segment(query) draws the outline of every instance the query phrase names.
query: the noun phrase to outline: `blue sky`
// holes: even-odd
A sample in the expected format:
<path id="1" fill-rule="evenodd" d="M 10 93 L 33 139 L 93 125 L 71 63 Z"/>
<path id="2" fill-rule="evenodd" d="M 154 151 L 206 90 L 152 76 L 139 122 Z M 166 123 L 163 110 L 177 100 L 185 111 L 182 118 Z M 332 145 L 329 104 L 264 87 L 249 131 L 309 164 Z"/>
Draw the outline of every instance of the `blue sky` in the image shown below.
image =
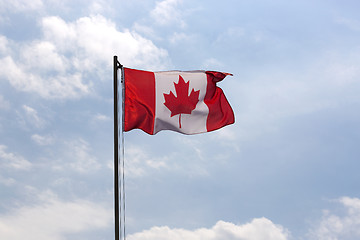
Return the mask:
<path id="1" fill-rule="evenodd" d="M 172 0 L 154 1 L 150 0 L 112 1 L 0 0 L 0 239 L 18 240 L 113 239 L 113 147 L 112 56 L 117 55 L 121 63 L 127 67 L 149 70 L 215 70 L 234 73 L 220 84 L 235 112 L 236 124 L 208 134 L 187 136 L 165 130 L 152 137 L 138 130 L 125 133 L 127 236 L 129 240 L 148 239 L 271 240 L 294 239 L 343 240 L 360 238 L 360 177 L 359 173 L 360 139 L 360 22 L 358 1 L 326 1 L 242 0 L 206 1 Z"/>

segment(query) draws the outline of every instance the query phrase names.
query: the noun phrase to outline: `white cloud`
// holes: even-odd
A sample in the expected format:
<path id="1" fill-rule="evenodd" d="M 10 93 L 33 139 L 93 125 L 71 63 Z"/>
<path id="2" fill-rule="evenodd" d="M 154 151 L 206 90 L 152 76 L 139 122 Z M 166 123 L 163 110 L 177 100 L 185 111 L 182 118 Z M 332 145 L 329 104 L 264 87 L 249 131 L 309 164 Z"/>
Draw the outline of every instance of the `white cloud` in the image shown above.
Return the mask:
<path id="1" fill-rule="evenodd" d="M 8 50 L 8 41 L 6 37 L 5 36 L 1 36 L 0 34 L 0 54 L 6 54 Z"/>
<path id="2" fill-rule="evenodd" d="M 218 41 L 222 41 L 231 38 L 239 39 L 243 37 L 244 37 L 246 32 L 244 28 L 240 27 L 228 27 L 225 32 L 220 35 L 219 36 L 217 40 Z"/>
<path id="3" fill-rule="evenodd" d="M 233 142 L 234 141 L 236 140 L 236 135 L 231 126 L 226 126 L 228 127 L 225 127 L 220 130 L 214 132 L 214 136 L 219 139 Z"/>
<path id="4" fill-rule="evenodd" d="M 214 69 L 218 68 L 219 69 L 224 68 L 224 64 L 218 60 L 214 58 L 208 58 L 210 59 L 206 59 L 203 63 L 202 66 L 206 69 Z"/>
<path id="5" fill-rule="evenodd" d="M 50 42 L 53 42 L 54 44 L 57 48 L 59 52 L 62 52 L 67 53 L 67 51 L 75 50 L 76 46 L 72 44 L 76 41 L 77 35 L 75 27 L 70 22 L 69 24 L 59 17 L 53 16 L 50 17 L 46 17 L 42 19 L 41 24 L 41 25 L 43 29 L 44 39 Z"/>
<path id="6" fill-rule="evenodd" d="M 182 20 L 182 16 L 179 9 L 177 9 L 177 7 L 181 2 L 182 4 L 182 0 L 164 0 L 156 3 L 156 7 L 151 11 L 151 16 L 158 24 L 162 25 L 166 25 L 173 24 L 173 23 L 180 24 L 181 28 L 185 26 L 185 22 Z"/>
<path id="7" fill-rule="evenodd" d="M 235 42 L 243 42 L 247 44 L 250 43 L 262 43 L 267 42 L 264 40 L 269 40 L 268 34 L 266 32 L 258 30 L 255 31 L 251 29 L 248 29 L 243 27 L 235 26 L 237 27 L 231 26 L 230 26 L 218 35 L 214 42 L 216 45 L 231 44 Z"/>
<path id="8" fill-rule="evenodd" d="M 143 149 L 139 147 L 130 145 L 126 147 L 125 155 L 126 163 L 126 173 L 127 177 L 140 177 L 146 175 L 150 170 L 163 169 L 167 169 L 170 167 L 168 164 L 169 157 L 165 156 L 161 158 L 153 158 L 149 157 L 149 154 Z"/>
<path id="9" fill-rule="evenodd" d="M 136 22 L 135 22 L 132 28 L 134 30 L 139 33 L 143 34 L 143 35 L 151 37 L 152 39 L 156 39 L 158 40 L 162 38 L 157 34 L 156 33 L 153 28 L 148 26 L 149 25 L 143 25 Z"/>
<path id="10" fill-rule="evenodd" d="M 46 99 L 61 99 L 76 98 L 93 93 L 93 79 L 111 80 L 111 68 L 113 55 L 118 55 L 120 62 L 126 66 L 131 67 L 149 68 L 155 70 L 162 69 L 169 65 L 168 55 L 166 51 L 157 47 L 149 40 L 130 30 L 117 31 L 115 23 L 100 15 L 88 17 L 82 17 L 73 22 L 67 22 L 59 17 L 45 17 L 40 21 L 43 38 L 23 43 L 17 43 L 10 41 L 4 37 L 0 37 L 0 43 L 4 43 L 0 50 L 4 55 L 0 60 L 0 76 L 8 80 L 12 86 L 18 90 L 37 94 Z M 91 75 L 91 79 L 83 77 Z"/>
<path id="11" fill-rule="evenodd" d="M 102 114 L 97 114 L 94 116 L 94 120 L 99 121 L 108 121 L 112 120 L 110 117 Z"/>
<path id="12" fill-rule="evenodd" d="M 203 160 L 204 160 L 204 149 L 205 151 L 204 145 L 201 141 L 193 138 L 189 138 L 188 136 L 184 135 L 180 135 L 176 137 L 180 143 L 186 146 L 186 148 L 191 148 L 196 155 L 198 159 Z"/>
<path id="13" fill-rule="evenodd" d="M 51 194 L 46 194 L 40 203 L 36 205 L 19 207 L 15 210 L 3 215 L 0 215 L 0 239 L 15 240 L 27 239 L 30 240 L 61 240 L 66 239 L 67 234 L 92 232 L 95 229 L 102 229 L 107 228 L 111 225 L 112 219 L 112 211 L 98 204 L 84 200 L 66 201 L 59 200 Z"/>
<path id="14" fill-rule="evenodd" d="M 112 118 L 106 115 L 104 115 L 99 113 L 97 114 L 92 116 L 90 120 L 90 123 L 93 127 L 98 128 L 99 126 L 99 124 L 109 124 L 109 122 L 112 122 Z"/>
<path id="15" fill-rule="evenodd" d="M 16 65 L 13 58 L 8 56 L 0 60 L 1 67 L 0 70 L 0 76 L 4 77 L 9 81 L 12 86 L 21 91 L 30 92 L 37 94 L 44 98 L 52 99 L 67 98 L 75 98 L 81 96 L 90 92 L 91 84 L 85 84 L 82 82 L 81 73 L 67 74 L 60 74 L 53 76 L 46 76 L 46 74 L 42 74 L 34 69 L 31 69 L 31 66 L 27 66 L 19 59 Z"/>
<path id="16" fill-rule="evenodd" d="M 173 36 L 170 36 L 169 40 L 171 44 L 179 44 L 177 43 L 182 42 L 187 41 L 187 42 L 195 38 L 194 37 L 194 36 L 189 35 L 185 33 L 180 32 L 182 33 L 180 33 L 176 32 L 171 35 Z"/>
<path id="17" fill-rule="evenodd" d="M 8 109 L 10 105 L 10 103 L 6 100 L 4 98 L 1 94 L 0 96 L 0 109 Z"/>
<path id="18" fill-rule="evenodd" d="M 128 240 L 165 240 L 169 239 L 174 240 L 181 240 L 185 239 L 190 240 L 262 240 L 284 240 L 289 239 L 289 234 L 287 230 L 281 226 L 276 224 L 265 218 L 258 218 L 251 221 L 252 222 L 242 225 L 236 225 L 232 223 L 221 221 L 217 222 L 211 229 L 202 228 L 191 231 L 192 230 L 178 229 L 172 229 L 166 226 L 160 227 L 154 227 L 149 230 L 127 236 Z"/>
<path id="19" fill-rule="evenodd" d="M 207 134 L 207 136 L 201 135 L 195 135 L 190 138 L 186 135 L 176 134 L 171 141 L 175 141 L 172 144 L 177 146 L 178 151 L 171 151 L 165 146 L 153 149 L 149 149 L 128 143 L 125 149 L 125 161 L 126 177 L 143 177 L 156 174 L 172 174 L 181 175 L 187 178 L 205 178 L 210 177 L 215 168 L 219 167 L 219 165 L 227 164 L 231 160 L 230 156 L 234 151 L 239 152 L 239 147 L 237 142 L 233 140 L 234 136 L 227 131 L 223 135 L 219 135 L 218 131 Z M 209 137 L 219 150 L 220 151 L 209 151 Z M 109 167 L 112 168 L 112 163 L 109 163 Z"/>
<path id="20" fill-rule="evenodd" d="M 0 164 L 1 168 L 4 168 L 18 170 L 27 170 L 31 168 L 32 166 L 32 164 L 22 156 L 15 153 L 7 152 L 7 146 L 3 145 L 0 145 Z"/>
<path id="21" fill-rule="evenodd" d="M 31 139 L 39 145 L 43 146 L 48 145 L 49 145 L 53 144 L 54 140 L 54 138 L 53 137 L 48 135 L 44 136 L 39 135 L 37 134 L 33 134 L 31 137 Z"/>
<path id="22" fill-rule="evenodd" d="M 240 145 L 238 141 L 238 137 L 234 129 L 237 128 L 233 125 L 229 126 L 227 126 L 212 133 L 211 137 L 217 142 L 219 142 L 221 146 L 226 146 L 232 148 L 232 150 L 237 151 L 235 152 L 240 152 Z M 214 159 L 229 159 L 229 155 L 233 153 L 232 151 L 225 151 L 225 154 L 224 152 L 218 153 L 216 158 Z"/>
<path id="23" fill-rule="evenodd" d="M 216 142 L 220 142 L 218 145 L 223 150 L 215 154 L 206 151 L 206 141 L 204 142 L 204 138 L 200 136 L 195 136 L 191 139 L 184 135 L 176 135 L 175 137 L 176 145 L 183 151 L 168 152 L 165 148 L 165 151 L 157 151 L 155 148 L 150 150 L 133 144 L 126 144 L 125 153 L 125 161 L 126 177 L 142 177 L 154 174 L 154 172 L 165 173 L 173 173 L 186 175 L 188 177 L 206 177 L 212 174 L 208 171 L 216 164 L 222 164 L 228 161 L 229 154 L 223 149 L 235 149 L 235 151 L 239 151 L 238 146 L 233 142 L 231 133 L 224 133 L 224 135 L 218 135 L 214 132 L 211 136 L 207 136 L 207 138 L 215 138 Z M 112 168 L 112 163 L 109 163 L 107 167 Z M 212 164 L 209 164 L 209 159 L 211 159 Z"/>
<path id="24" fill-rule="evenodd" d="M 111 2 L 103 0 L 94 0 L 88 4 L 90 12 L 94 14 L 96 14 L 106 12 L 111 12 L 111 10 L 114 10 L 111 5 L 112 5 Z"/>
<path id="25" fill-rule="evenodd" d="M 31 123 L 34 127 L 39 128 L 40 128 L 44 127 L 46 123 L 45 120 L 44 120 L 38 116 L 38 112 L 33 108 L 26 105 L 23 105 L 23 109 L 25 113 L 27 121 Z"/>
<path id="26" fill-rule="evenodd" d="M 6 178 L 0 175 L 0 184 L 2 184 L 6 186 L 11 186 L 15 184 L 16 182 L 17 181 L 13 178 Z"/>
<path id="27" fill-rule="evenodd" d="M 231 95 L 235 96 L 230 103 L 235 109 L 237 125 L 239 126 L 238 139 L 247 141 L 252 138 L 265 133 L 272 133 L 276 132 L 281 120 L 285 120 L 300 116 L 316 113 L 326 109 L 330 110 L 339 111 L 350 104 L 356 104 L 360 103 L 360 97 L 358 93 L 360 86 L 358 80 L 360 76 L 359 55 L 359 50 L 355 50 L 350 54 L 346 54 L 335 52 L 328 52 L 315 58 L 300 70 L 279 72 L 278 70 L 270 70 L 257 74 L 251 81 L 239 82 L 233 82 L 233 87 L 227 90 L 227 96 Z"/>
<path id="28" fill-rule="evenodd" d="M 360 199 L 347 197 L 342 197 L 336 201 L 341 204 L 345 209 L 345 212 L 341 214 L 338 213 L 336 214 L 328 210 L 324 211 L 323 218 L 315 229 L 310 232 L 310 238 L 315 240 L 345 240 L 360 239 Z"/>
<path id="29" fill-rule="evenodd" d="M 74 140 L 67 143 L 67 147 L 66 152 L 64 157 L 68 159 L 63 159 L 70 162 L 67 165 L 69 168 L 77 172 L 82 173 L 86 173 L 98 170 L 101 166 L 98 162 L 95 156 L 91 154 L 91 150 L 89 145 L 86 141 L 82 139 L 77 139 L 79 140 Z M 64 168 L 61 165 L 60 168 Z M 62 165 L 64 165 L 63 162 Z"/>
<path id="30" fill-rule="evenodd" d="M 65 56 L 60 55 L 57 51 L 56 46 L 52 42 L 46 41 L 37 41 L 25 46 L 24 46 L 23 50 L 21 54 L 24 61 L 24 63 L 27 67 L 32 69 L 37 72 L 43 72 L 45 73 L 49 71 L 53 71 L 63 73 L 69 68 L 65 65 L 67 64 Z"/>
<path id="31" fill-rule="evenodd" d="M 63 20 L 57 17 L 49 17 L 43 19 L 43 28 L 46 39 L 56 43 L 54 44 L 64 51 L 70 51 L 77 48 L 78 53 L 73 60 L 74 67 L 81 67 L 90 71 L 95 69 L 100 70 L 101 68 L 111 66 L 113 55 L 119 54 L 119 61 L 126 65 L 131 64 L 134 66 L 156 67 L 167 65 L 167 51 L 157 48 L 151 41 L 142 37 L 137 33 L 126 30 L 122 32 L 118 31 L 114 23 L 100 15 L 88 17 L 83 17 L 72 23 L 67 23 Z"/>

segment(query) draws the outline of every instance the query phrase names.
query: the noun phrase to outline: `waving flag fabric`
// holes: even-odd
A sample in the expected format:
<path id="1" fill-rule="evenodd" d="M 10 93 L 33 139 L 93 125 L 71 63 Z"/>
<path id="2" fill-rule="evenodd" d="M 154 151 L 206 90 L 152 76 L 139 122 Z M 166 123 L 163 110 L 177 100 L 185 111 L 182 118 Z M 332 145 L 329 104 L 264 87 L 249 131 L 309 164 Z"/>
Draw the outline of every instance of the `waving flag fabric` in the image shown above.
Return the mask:
<path id="1" fill-rule="evenodd" d="M 141 129 L 149 134 L 155 134 L 162 130 L 171 130 L 186 134 L 194 134 L 207 132 L 215 130 L 230 124 L 234 123 L 234 114 L 223 92 L 216 84 L 227 76 L 232 74 L 210 71 L 181 71 L 153 72 L 124 68 L 124 80 L 125 88 L 124 131 L 129 131 L 133 129 Z"/>

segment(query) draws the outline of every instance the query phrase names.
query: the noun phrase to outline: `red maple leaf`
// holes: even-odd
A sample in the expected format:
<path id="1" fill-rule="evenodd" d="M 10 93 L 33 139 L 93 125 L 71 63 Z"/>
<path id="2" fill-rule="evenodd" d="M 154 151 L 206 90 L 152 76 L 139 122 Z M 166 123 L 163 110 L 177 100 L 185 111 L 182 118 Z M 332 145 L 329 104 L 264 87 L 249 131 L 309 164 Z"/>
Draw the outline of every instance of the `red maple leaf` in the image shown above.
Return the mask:
<path id="1" fill-rule="evenodd" d="M 188 94 L 189 90 L 189 81 L 185 83 L 184 79 L 179 75 L 179 81 L 176 85 L 175 81 L 174 84 L 177 96 L 175 98 L 175 96 L 171 90 L 169 94 L 164 94 L 165 101 L 164 104 L 171 112 L 171 117 L 172 117 L 179 114 L 179 126 L 181 129 L 181 114 L 191 114 L 191 113 L 195 108 L 199 100 L 199 91 L 201 90 L 196 91 L 195 92 L 193 88 L 189 96 Z"/>

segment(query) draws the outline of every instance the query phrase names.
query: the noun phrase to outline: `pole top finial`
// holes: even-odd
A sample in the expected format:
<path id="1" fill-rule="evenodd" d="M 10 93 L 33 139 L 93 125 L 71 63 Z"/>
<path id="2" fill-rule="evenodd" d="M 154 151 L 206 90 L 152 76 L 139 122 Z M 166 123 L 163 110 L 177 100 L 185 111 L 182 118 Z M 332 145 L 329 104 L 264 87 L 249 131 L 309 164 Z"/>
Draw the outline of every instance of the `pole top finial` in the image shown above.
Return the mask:
<path id="1" fill-rule="evenodd" d="M 119 68 L 123 68 L 123 66 L 118 60 L 118 58 L 115 54 L 114 59 L 114 64 L 115 62 L 114 66 L 116 63 L 116 67 Z"/>

